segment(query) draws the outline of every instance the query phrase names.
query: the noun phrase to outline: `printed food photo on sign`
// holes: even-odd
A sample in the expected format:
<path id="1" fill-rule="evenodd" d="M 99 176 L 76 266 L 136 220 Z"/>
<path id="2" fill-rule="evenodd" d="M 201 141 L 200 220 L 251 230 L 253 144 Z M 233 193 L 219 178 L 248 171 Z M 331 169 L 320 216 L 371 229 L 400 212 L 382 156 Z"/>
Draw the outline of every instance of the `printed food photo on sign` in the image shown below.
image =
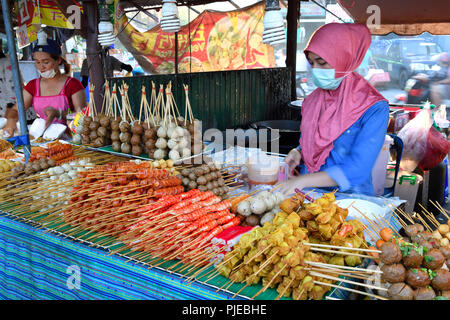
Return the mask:
<path id="1" fill-rule="evenodd" d="M 180 73 L 198 72 L 202 72 L 206 71 L 202 62 L 198 59 L 194 57 L 189 57 L 189 56 L 182 59 L 179 64 L 178 67 Z"/>
<path id="2" fill-rule="evenodd" d="M 163 61 L 156 69 L 158 73 L 163 74 L 174 73 L 175 68 L 175 64 L 171 61 Z"/>
<path id="3" fill-rule="evenodd" d="M 215 24 L 209 35 L 208 42 L 208 58 L 214 70 L 230 70 L 241 69 L 245 66 L 246 51 L 247 29 L 245 20 L 238 17 L 224 17 Z"/>

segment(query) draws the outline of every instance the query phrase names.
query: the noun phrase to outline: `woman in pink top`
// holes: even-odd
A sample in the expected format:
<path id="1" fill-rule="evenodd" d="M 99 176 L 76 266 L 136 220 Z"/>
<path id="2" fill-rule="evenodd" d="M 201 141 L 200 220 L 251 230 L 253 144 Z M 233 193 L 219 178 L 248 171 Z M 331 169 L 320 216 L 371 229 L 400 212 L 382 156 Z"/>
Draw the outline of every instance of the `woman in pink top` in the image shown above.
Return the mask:
<path id="1" fill-rule="evenodd" d="M 84 89 L 80 81 L 69 76 L 70 70 L 70 66 L 61 56 L 62 52 L 57 42 L 51 39 L 47 39 L 47 45 L 38 45 L 33 48 L 33 58 L 40 77 L 29 82 L 25 87 L 23 91 L 24 105 L 26 111 L 32 105 L 39 117 L 46 120 L 45 129 L 53 123 L 59 123 L 66 124 L 65 118 L 70 109 L 73 112 L 81 112 L 86 105 L 86 97 Z M 18 117 L 17 104 L 9 111 L 7 124 L 4 131 L 11 136 L 14 131 Z M 60 70 L 60 65 L 64 65 L 64 74 Z"/>
<path id="2" fill-rule="evenodd" d="M 345 23 L 330 23 L 319 28 L 312 36 L 305 50 L 305 54 L 312 67 L 312 75 L 314 82 L 318 88 L 305 99 L 302 105 L 302 116 L 300 145 L 289 153 L 285 160 L 291 171 L 299 165 L 300 176 L 289 178 L 279 189 L 287 194 L 293 193 L 295 189 L 314 188 L 323 188 L 336 189 L 343 192 L 373 195 L 374 191 L 371 176 L 372 169 L 384 142 L 389 118 L 389 105 L 385 98 L 361 76 L 354 71 L 359 67 L 371 43 L 370 33 L 366 25 Z"/>

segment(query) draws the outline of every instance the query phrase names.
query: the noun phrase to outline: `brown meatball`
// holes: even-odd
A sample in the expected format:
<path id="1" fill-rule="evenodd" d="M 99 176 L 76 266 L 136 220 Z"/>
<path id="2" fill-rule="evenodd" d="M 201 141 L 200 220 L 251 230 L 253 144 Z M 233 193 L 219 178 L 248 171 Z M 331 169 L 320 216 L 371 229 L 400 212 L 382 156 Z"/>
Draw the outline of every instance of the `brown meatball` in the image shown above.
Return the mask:
<path id="1" fill-rule="evenodd" d="M 415 225 L 419 232 L 420 233 L 424 231 L 425 230 L 424 226 L 418 223 L 415 224 Z"/>
<path id="2" fill-rule="evenodd" d="M 380 257 L 381 261 L 385 264 L 391 264 L 400 262 L 402 259 L 402 254 L 400 249 L 397 244 L 395 244 L 390 242 L 386 242 L 381 246 L 380 250 L 383 251 L 380 253 Z"/>
<path id="3" fill-rule="evenodd" d="M 427 272 L 417 268 L 412 268 L 414 269 L 409 269 L 406 274 L 406 283 L 410 285 L 411 287 L 416 288 L 424 287 L 429 285 L 431 281 Z"/>
<path id="4" fill-rule="evenodd" d="M 422 263 L 423 259 L 423 256 L 418 253 L 414 248 L 411 248 L 410 252 L 405 256 L 403 258 L 403 264 L 408 268 L 415 268 L 419 267 Z"/>
<path id="5" fill-rule="evenodd" d="M 432 283 L 432 287 L 437 290 L 442 291 L 450 290 L 450 272 L 445 269 L 441 269 L 436 271 L 436 275 L 433 279 L 431 283 Z"/>
<path id="6" fill-rule="evenodd" d="M 414 296 L 414 292 L 412 288 L 406 284 L 402 282 L 400 283 L 396 283 L 392 285 L 389 287 L 387 292 L 389 297 L 393 300 L 413 300 Z"/>
<path id="7" fill-rule="evenodd" d="M 415 290 L 414 295 L 414 300 L 433 300 L 436 296 L 434 290 L 428 287 L 423 287 Z"/>
<path id="8" fill-rule="evenodd" d="M 393 283 L 404 282 L 405 280 L 406 270 L 405 268 L 402 264 L 399 263 L 395 264 L 387 264 L 383 265 L 381 269 L 382 273 L 382 280 L 387 281 L 385 282 Z"/>
<path id="9" fill-rule="evenodd" d="M 116 152 L 120 152 L 121 150 L 121 145 L 120 141 L 113 141 L 112 144 L 112 149 Z"/>
<path id="10" fill-rule="evenodd" d="M 421 235 L 423 239 L 426 239 L 424 240 L 429 241 L 432 237 L 432 233 L 428 231 L 423 231 L 418 234 Z"/>
<path id="11" fill-rule="evenodd" d="M 413 225 L 407 225 L 404 229 L 406 234 L 410 237 L 416 236 L 419 232 L 419 231 L 416 225 L 415 224 Z"/>
<path id="12" fill-rule="evenodd" d="M 260 220 L 258 216 L 254 215 L 251 215 L 247 217 L 245 221 L 249 226 L 254 226 L 258 225 Z"/>
<path id="13" fill-rule="evenodd" d="M 420 245 L 423 243 L 428 242 L 432 237 L 431 238 L 431 233 L 427 231 L 422 231 L 424 232 L 420 232 L 414 236 L 411 237 L 411 240 L 416 243 Z"/>
<path id="14" fill-rule="evenodd" d="M 443 254 L 446 259 L 450 259 L 450 247 L 441 247 L 440 250 L 442 254 Z"/>
<path id="15" fill-rule="evenodd" d="M 428 250 L 429 251 L 433 249 L 434 248 L 431 242 L 427 241 L 423 241 L 419 244 L 425 248 L 425 246 Z"/>
<path id="16" fill-rule="evenodd" d="M 427 268 L 433 270 L 440 269 L 443 265 L 445 262 L 445 258 L 441 251 L 437 249 L 431 249 L 429 252 L 424 255 L 424 259 L 423 266 Z"/>

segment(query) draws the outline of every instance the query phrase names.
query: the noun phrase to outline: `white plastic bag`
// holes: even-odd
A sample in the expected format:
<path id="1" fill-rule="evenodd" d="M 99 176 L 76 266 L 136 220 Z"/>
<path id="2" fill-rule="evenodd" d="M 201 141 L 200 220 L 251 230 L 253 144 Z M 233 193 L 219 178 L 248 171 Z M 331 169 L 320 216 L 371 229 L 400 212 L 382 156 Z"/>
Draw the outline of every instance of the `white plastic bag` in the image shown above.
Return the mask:
<path id="1" fill-rule="evenodd" d="M 31 126 L 29 130 L 29 134 L 35 139 L 41 137 L 45 130 L 45 120 L 41 118 L 36 118 L 38 119 L 35 119 Z"/>
<path id="2" fill-rule="evenodd" d="M 59 138 L 65 132 L 67 127 L 65 125 L 57 123 L 52 123 L 45 131 L 43 135 L 43 138 L 49 140 L 54 140 Z"/>
<path id="3" fill-rule="evenodd" d="M 433 123 L 431 115 L 430 105 L 428 102 L 422 111 L 420 111 L 416 117 L 411 120 L 399 131 L 398 136 L 403 140 L 403 152 L 400 166 L 402 170 L 412 172 L 423 158 L 426 153 L 427 147 L 427 138 L 428 132 Z"/>

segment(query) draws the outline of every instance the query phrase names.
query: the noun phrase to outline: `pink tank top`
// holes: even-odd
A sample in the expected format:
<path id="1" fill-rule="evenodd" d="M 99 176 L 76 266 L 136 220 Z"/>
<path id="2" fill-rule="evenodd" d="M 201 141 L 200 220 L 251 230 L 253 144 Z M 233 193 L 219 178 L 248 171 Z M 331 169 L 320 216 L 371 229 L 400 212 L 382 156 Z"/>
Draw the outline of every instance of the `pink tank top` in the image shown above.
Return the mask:
<path id="1" fill-rule="evenodd" d="M 36 113 L 43 119 L 48 119 L 44 111 L 45 108 L 50 106 L 58 110 L 67 111 L 69 110 L 69 102 L 67 97 L 65 94 L 65 90 L 67 85 L 71 78 L 68 77 L 61 91 L 58 95 L 48 96 L 40 96 L 40 77 L 35 81 L 36 85 L 36 89 L 35 94 L 33 97 L 33 107 Z M 63 120 L 56 119 L 51 123 L 58 123 L 66 125 L 66 122 Z"/>

